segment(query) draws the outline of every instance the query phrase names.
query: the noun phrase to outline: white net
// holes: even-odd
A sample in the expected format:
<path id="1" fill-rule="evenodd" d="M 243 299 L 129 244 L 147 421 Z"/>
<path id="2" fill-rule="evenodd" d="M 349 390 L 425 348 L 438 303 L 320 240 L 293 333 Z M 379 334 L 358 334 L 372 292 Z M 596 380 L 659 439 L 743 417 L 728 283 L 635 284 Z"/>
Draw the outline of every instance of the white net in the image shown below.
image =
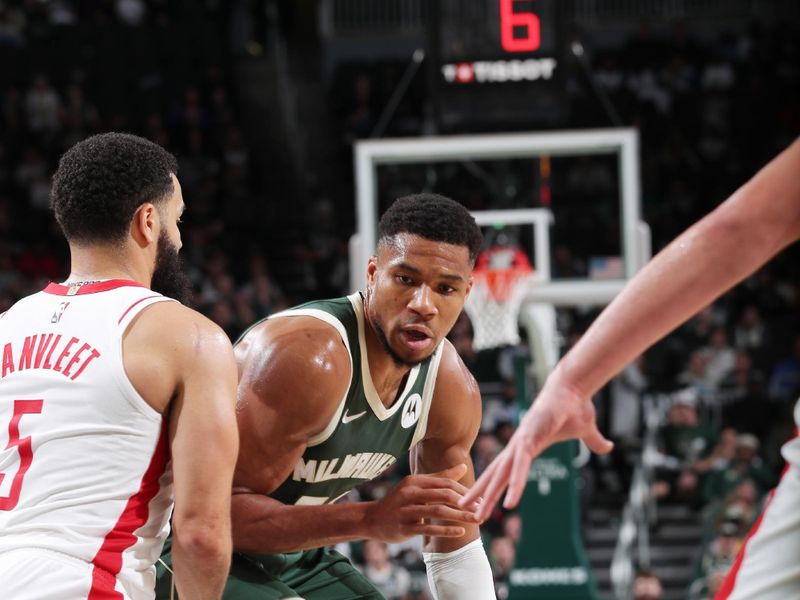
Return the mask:
<path id="1" fill-rule="evenodd" d="M 518 248 L 502 248 L 488 250 L 479 257 L 473 277 L 473 286 L 464 308 L 472 323 L 474 333 L 473 348 L 477 351 L 507 345 L 514 345 L 520 343 L 519 328 L 519 313 L 522 302 L 534 280 L 534 273 L 525 255 Z"/>

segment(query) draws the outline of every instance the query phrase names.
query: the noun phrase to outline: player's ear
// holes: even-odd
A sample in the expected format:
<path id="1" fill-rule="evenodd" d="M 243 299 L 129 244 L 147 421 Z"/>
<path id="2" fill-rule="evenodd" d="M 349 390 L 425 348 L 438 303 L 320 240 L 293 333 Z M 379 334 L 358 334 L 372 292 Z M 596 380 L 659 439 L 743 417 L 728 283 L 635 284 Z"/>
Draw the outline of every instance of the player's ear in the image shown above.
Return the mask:
<path id="1" fill-rule="evenodd" d="M 378 267 L 377 262 L 377 256 L 373 254 L 368 261 L 367 267 L 366 271 L 367 283 L 370 286 L 374 284 L 377 271 Z"/>
<path id="2" fill-rule="evenodd" d="M 151 203 L 145 202 L 136 209 L 131 225 L 131 232 L 132 236 L 139 246 L 144 247 L 156 242 L 158 238 L 158 234 L 157 230 L 159 221 L 159 215 L 155 206 Z"/>
<path id="3" fill-rule="evenodd" d="M 465 299 L 468 297 L 471 291 L 473 284 L 473 278 L 474 277 L 470 276 L 467 282 L 465 293 Z"/>

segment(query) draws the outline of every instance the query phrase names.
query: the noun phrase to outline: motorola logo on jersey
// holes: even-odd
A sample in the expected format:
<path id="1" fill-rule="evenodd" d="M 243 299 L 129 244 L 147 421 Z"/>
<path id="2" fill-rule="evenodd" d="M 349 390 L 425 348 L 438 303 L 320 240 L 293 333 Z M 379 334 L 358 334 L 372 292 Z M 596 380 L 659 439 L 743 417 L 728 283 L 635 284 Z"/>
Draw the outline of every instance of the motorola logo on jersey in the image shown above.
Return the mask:
<path id="1" fill-rule="evenodd" d="M 419 393 L 414 393 L 407 398 L 404 404 L 401 422 L 403 428 L 407 429 L 416 424 L 420 417 L 421 407 L 421 397 Z"/>

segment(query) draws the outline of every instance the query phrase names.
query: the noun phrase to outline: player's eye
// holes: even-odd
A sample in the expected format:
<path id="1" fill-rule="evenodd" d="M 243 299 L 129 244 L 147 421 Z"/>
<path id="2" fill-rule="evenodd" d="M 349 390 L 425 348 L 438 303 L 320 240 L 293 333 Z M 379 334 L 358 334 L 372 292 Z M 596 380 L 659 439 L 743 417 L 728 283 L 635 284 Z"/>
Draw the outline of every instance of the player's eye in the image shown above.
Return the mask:
<path id="1" fill-rule="evenodd" d="M 413 280 L 409 277 L 407 275 L 399 274 L 400 275 L 396 275 L 396 280 L 400 283 L 404 285 L 411 285 L 413 284 Z"/>

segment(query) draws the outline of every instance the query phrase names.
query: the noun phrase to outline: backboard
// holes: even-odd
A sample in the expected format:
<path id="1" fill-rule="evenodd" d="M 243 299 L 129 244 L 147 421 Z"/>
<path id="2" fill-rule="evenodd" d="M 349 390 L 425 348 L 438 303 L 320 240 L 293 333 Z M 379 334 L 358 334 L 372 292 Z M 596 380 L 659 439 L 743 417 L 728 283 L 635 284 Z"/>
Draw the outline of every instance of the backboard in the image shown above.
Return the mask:
<path id="1" fill-rule="evenodd" d="M 490 196 L 499 178 L 487 172 L 495 165 L 511 165 L 498 170 L 512 178 L 519 178 L 514 171 L 539 170 L 531 178 L 540 191 L 547 184 L 550 197 L 523 198 L 524 208 L 507 208 L 509 198 L 494 198 L 499 208 L 474 212 L 479 224 L 491 228 L 531 224 L 533 236 L 526 241 L 537 275 L 537 284 L 531 288 L 529 301 L 559 305 L 606 304 L 650 257 L 649 231 L 641 219 L 638 146 L 638 133 L 634 128 L 573 131 L 456 136 L 358 141 L 355 148 L 355 168 L 357 192 L 357 234 L 351 242 L 351 288 L 362 288 L 367 259 L 375 251 L 377 226 L 383 189 L 381 178 L 403 178 L 402 166 L 407 165 L 426 172 L 423 186 L 447 194 L 436 184 L 444 178 L 436 169 L 452 170 L 460 165 L 467 172 L 477 173 L 476 180 L 489 180 L 486 186 Z M 584 238 L 602 228 L 619 230 L 618 242 L 611 241 L 610 250 L 586 256 L 587 270 L 573 278 L 564 278 L 553 272 L 555 247 L 550 235 L 550 227 L 557 226 L 563 231 L 576 230 L 579 221 L 569 216 L 578 213 L 590 229 Z M 587 172 L 585 186 L 602 185 L 592 180 L 592 168 L 568 163 L 577 160 L 602 164 L 595 172 L 616 171 L 615 183 L 603 193 L 605 197 L 616 195 L 604 209 L 608 217 L 605 225 L 592 222 L 591 212 L 599 205 L 590 196 L 584 209 L 573 206 L 563 222 L 557 219 L 563 196 L 550 183 L 551 175 L 564 163 L 564 169 L 571 169 L 580 187 L 582 169 Z M 407 192 L 419 191 L 410 180 Z M 451 195 L 456 200 L 464 202 L 456 193 Z"/>

